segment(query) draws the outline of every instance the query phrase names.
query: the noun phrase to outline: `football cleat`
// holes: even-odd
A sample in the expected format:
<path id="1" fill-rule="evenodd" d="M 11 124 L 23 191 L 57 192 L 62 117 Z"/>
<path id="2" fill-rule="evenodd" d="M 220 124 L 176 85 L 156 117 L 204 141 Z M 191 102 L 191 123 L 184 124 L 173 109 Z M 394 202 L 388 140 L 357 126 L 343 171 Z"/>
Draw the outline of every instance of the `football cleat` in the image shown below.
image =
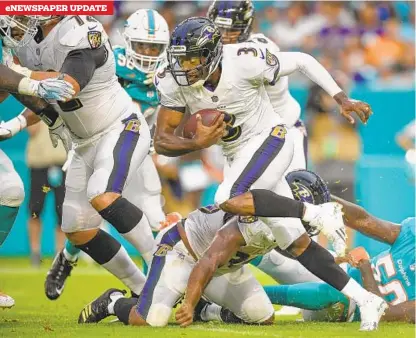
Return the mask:
<path id="1" fill-rule="evenodd" d="M 317 206 L 319 209 L 316 215 L 309 223 L 310 226 L 322 232 L 332 244 L 337 256 L 344 256 L 346 252 L 347 245 L 346 240 L 347 238 L 345 226 L 343 219 L 342 207 L 340 204 L 333 202 L 329 202 Z"/>
<path id="2" fill-rule="evenodd" d="M 73 267 L 77 265 L 77 261 L 73 262 L 68 261 L 65 257 L 62 250 L 56 256 L 54 260 L 51 268 L 48 272 L 44 286 L 46 296 L 51 300 L 55 300 L 60 297 L 63 291 L 65 284 L 66 279 L 69 277 Z"/>
<path id="3" fill-rule="evenodd" d="M 282 308 L 276 311 L 275 312 L 275 316 L 290 316 L 297 315 L 302 311 L 299 308 L 290 306 L 283 306 Z"/>
<path id="4" fill-rule="evenodd" d="M 196 322 L 204 322 L 204 320 L 202 320 L 201 315 L 202 311 L 206 308 L 207 305 L 212 304 L 201 297 L 194 310 L 194 316 L 193 321 Z"/>
<path id="5" fill-rule="evenodd" d="M 4 308 L 10 308 L 14 306 L 15 304 L 15 302 L 13 298 L 4 293 L 0 292 L 0 308 L 6 309 Z"/>
<path id="6" fill-rule="evenodd" d="M 370 295 L 364 302 L 360 307 L 361 321 L 360 327 L 359 331 L 373 331 L 378 329 L 378 325 L 380 320 L 388 306 L 388 304 L 380 297 L 374 294 L 370 293 Z"/>
<path id="7" fill-rule="evenodd" d="M 111 297 L 112 295 L 117 294 L 125 295 L 127 291 L 113 288 L 106 291 L 100 296 L 90 303 L 83 308 L 79 316 L 78 321 L 79 324 L 92 323 L 97 323 L 109 316 L 108 307 L 113 300 Z"/>

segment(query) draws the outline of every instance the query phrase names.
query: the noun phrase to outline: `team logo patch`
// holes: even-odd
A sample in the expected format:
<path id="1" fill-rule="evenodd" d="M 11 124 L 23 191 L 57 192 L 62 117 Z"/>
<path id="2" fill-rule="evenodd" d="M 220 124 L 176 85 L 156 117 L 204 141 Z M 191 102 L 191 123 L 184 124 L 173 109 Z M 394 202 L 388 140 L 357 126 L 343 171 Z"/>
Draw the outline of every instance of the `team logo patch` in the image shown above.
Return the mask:
<path id="1" fill-rule="evenodd" d="M 166 256 L 167 253 L 173 249 L 172 246 L 171 246 L 167 244 L 160 244 L 159 243 L 158 248 L 154 254 L 154 256 L 162 257 Z"/>
<path id="2" fill-rule="evenodd" d="M 276 66 L 278 63 L 278 59 L 275 54 L 270 53 L 268 49 L 266 49 L 266 64 L 270 65 L 271 66 Z"/>
<path id="3" fill-rule="evenodd" d="M 217 30 L 213 27 L 208 25 L 202 29 L 201 35 L 197 41 L 196 44 L 196 46 L 200 47 L 215 39 L 219 34 Z"/>
<path id="4" fill-rule="evenodd" d="M 304 185 L 299 182 L 293 182 L 291 185 L 292 192 L 295 199 L 298 200 L 309 203 L 314 204 L 314 199 L 313 195 L 309 189 Z"/>
<path id="5" fill-rule="evenodd" d="M 240 223 L 244 223 L 247 224 L 256 222 L 258 219 L 258 217 L 254 216 L 239 216 L 238 220 Z"/>
<path id="6" fill-rule="evenodd" d="M 92 49 L 95 49 L 100 47 L 102 43 L 102 37 L 101 32 L 97 31 L 89 31 L 88 34 L 88 40 L 90 45 Z"/>

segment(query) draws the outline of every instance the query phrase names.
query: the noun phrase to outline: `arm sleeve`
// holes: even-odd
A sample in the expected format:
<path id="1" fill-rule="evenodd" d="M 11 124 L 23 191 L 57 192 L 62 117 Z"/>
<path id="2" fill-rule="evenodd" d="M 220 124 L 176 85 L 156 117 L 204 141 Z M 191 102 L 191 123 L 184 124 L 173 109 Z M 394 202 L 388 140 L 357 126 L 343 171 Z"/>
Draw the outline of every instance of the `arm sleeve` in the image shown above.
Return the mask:
<path id="1" fill-rule="evenodd" d="M 106 61 L 108 56 L 108 52 L 105 46 L 101 46 L 100 48 L 96 49 L 86 49 L 74 50 L 68 53 L 67 57 L 65 59 L 60 72 L 66 74 L 70 76 L 76 80 L 80 86 L 81 91 L 88 84 L 92 77 L 96 69 L 102 66 Z"/>
<path id="2" fill-rule="evenodd" d="M 332 97 L 342 91 L 335 81 L 325 68 L 313 57 L 311 55 L 299 52 L 278 52 L 277 56 L 280 66 L 279 73 L 279 77 L 290 75 L 296 71 L 299 71 L 308 77 L 312 81 L 319 85 L 322 88 Z"/>

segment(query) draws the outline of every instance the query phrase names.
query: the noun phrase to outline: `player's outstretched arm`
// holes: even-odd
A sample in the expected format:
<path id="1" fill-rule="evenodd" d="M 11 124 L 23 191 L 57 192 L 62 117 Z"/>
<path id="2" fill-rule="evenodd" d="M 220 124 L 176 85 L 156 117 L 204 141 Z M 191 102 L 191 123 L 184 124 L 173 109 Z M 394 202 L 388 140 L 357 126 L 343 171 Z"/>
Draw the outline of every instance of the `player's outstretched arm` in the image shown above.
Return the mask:
<path id="1" fill-rule="evenodd" d="M 28 76 L 31 72 L 26 68 L 15 65 L 14 70 L 2 65 L 0 65 L 0 90 L 12 93 L 18 93 L 24 95 L 36 96 L 44 99 L 67 100 L 74 93 L 72 85 L 62 79 L 54 79 L 39 81 L 29 78 Z"/>
<path id="2" fill-rule="evenodd" d="M 372 114 L 371 108 L 367 103 L 351 99 L 343 92 L 329 73 L 315 58 L 308 54 L 299 52 L 279 52 L 277 55 L 280 67 L 279 72 L 279 77 L 286 76 L 291 74 L 296 71 L 300 71 L 326 91 L 339 105 L 341 110 L 341 114 L 351 123 L 356 122 L 350 114 L 355 113 L 363 123 L 367 123 L 368 119 Z"/>
<path id="3" fill-rule="evenodd" d="M 193 269 L 188 282 L 184 301 L 180 308 L 176 314 L 176 320 L 182 327 L 186 327 L 192 323 L 194 310 L 206 286 L 212 278 L 218 267 L 226 264 L 242 245 L 245 245 L 245 241 L 240 231 L 235 223 L 231 223 L 218 231 L 213 241 L 208 249 L 198 262 Z"/>
<path id="4" fill-rule="evenodd" d="M 344 217 L 344 222 L 347 226 L 364 234 L 365 235 L 385 243 L 392 245 L 396 240 L 400 232 L 400 225 L 377 218 L 368 213 L 365 209 L 336 196 L 332 195 L 331 196 L 332 201 L 337 202 L 343 206 Z"/>

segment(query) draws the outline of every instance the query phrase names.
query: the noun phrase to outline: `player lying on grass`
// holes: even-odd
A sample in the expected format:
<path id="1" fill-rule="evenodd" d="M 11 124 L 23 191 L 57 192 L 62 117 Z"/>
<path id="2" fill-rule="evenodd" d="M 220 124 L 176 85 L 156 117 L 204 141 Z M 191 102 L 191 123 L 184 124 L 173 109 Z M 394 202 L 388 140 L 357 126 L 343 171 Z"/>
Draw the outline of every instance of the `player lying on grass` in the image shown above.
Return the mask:
<path id="1" fill-rule="evenodd" d="M 415 217 L 409 218 L 403 221 L 400 225 L 379 219 L 369 214 L 363 208 L 336 197 L 332 198 L 343 205 L 345 222 L 348 226 L 382 242 L 391 245 L 389 249 L 370 259 L 365 250 L 361 248 L 355 249 L 349 253 L 348 262 L 353 264 L 346 266 L 347 273 L 369 291 L 384 298 L 390 305 L 381 319 L 385 321 L 403 321 L 415 323 Z M 360 314 L 353 301 L 325 283 L 302 283 L 288 286 L 267 286 L 265 289 L 269 297 L 274 304 L 289 305 L 307 309 L 303 314 L 304 320 L 327 321 L 351 321 L 360 319 Z"/>
<path id="2" fill-rule="evenodd" d="M 147 280 L 139 301 L 125 298 L 120 290 L 110 289 L 82 310 L 79 319 L 79 323 L 97 322 L 114 313 L 124 323 L 134 325 L 166 326 L 173 307 L 187 289 L 184 303 L 176 315 L 177 321 L 184 327 L 192 322 L 195 308 L 203 293 L 211 301 L 231 311 L 243 322 L 269 324 L 273 322 L 273 309 L 259 284 L 244 265 L 253 259 L 270 251 L 279 244 L 266 224 L 252 216 L 234 217 L 213 206 L 194 211 L 188 218 L 162 232 L 157 239 L 159 248 L 155 253 Z M 363 315 L 362 330 L 374 330 L 384 309 L 387 305 L 382 299 L 368 292 L 351 279 L 335 263 L 333 258 L 329 253 L 316 262 L 316 256 L 310 254 L 300 255 L 290 245 L 288 251 L 304 265 L 308 265 L 314 273 L 322 278 L 329 275 L 337 284 L 340 280 L 347 285 L 342 291 L 348 294 L 358 302 Z M 300 239 L 306 247 L 318 247 L 314 252 L 319 252 L 319 246 L 310 240 L 305 231 Z M 322 268 L 327 270 L 323 277 Z"/>

